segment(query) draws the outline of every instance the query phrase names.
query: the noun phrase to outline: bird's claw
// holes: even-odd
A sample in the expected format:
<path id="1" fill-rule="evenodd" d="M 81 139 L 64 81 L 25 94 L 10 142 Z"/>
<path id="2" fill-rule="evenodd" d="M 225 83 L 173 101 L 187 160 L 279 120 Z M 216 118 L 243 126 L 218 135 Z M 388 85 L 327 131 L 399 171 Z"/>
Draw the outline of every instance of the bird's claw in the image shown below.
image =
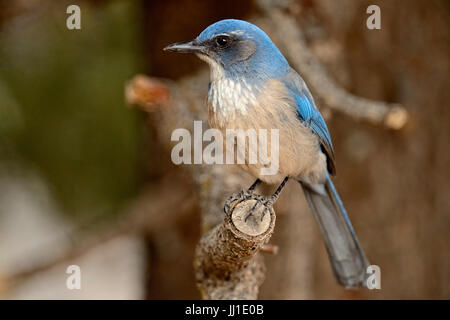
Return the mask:
<path id="1" fill-rule="evenodd" d="M 245 217 L 244 221 L 247 222 L 248 218 L 253 215 L 258 208 L 262 205 L 265 207 L 261 215 L 261 221 L 263 221 L 263 219 L 267 210 L 272 206 L 274 202 L 272 198 L 274 197 L 268 197 L 270 198 L 265 198 L 262 200 L 256 200 L 256 202 L 255 204 L 250 210 Z"/>

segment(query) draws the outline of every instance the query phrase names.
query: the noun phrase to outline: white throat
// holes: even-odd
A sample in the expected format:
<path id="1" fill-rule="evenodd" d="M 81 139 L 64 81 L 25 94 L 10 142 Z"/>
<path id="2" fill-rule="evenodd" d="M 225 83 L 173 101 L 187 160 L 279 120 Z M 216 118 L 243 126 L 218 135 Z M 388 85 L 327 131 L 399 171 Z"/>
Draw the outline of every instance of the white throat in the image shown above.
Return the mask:
<path id="1" fill-rule="evenodd" d="M 216 80 L 211 80 L 211 82 L 208 94 L 208 101 L 212 108 L 212 112 L 219 112 L 225 116 L 238 112 L 245 115 L 249 109 L 257 105 L 257 98 L 259 91 L 258 86 L 247 83 L 245 79 L 237 80 L 229 78 L 223 77 Z"/>
<path id="2" fill-rule="evenodd" d="M 257 97 L 260 90 L 258 86 L 249 84 L 245 79 L 236 80 L 236 79 L 227 78 L 223 67 L 212 59 L 205 55 L 198 55 L 200 58 L 208 63 L 210 68 L 210 86 L 208 94 L 208 101 L 211 106 L 214 113 L 219 112 L 224 116 L 231 115 L 237 111 L 244 115 L 248 112 L 246 111 L 257 104 Z"/>

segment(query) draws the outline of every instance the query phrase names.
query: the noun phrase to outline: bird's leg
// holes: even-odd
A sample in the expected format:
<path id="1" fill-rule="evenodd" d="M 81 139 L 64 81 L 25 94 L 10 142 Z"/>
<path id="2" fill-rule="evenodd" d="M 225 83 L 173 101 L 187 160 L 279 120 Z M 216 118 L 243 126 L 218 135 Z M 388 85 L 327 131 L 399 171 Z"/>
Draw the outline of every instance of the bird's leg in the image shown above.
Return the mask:
<path id="1" fill-rule="evenodd" d="M 284 179 L 277 189 L 273 195 L 269 197 L 267 204 L 272 205 L 276 202 L 281 192 L 284 188 L 289 178 L 290 177 L 285 177 Z"/>
<path id="2" fill-rule="evenodd" d="M 260 179 L 256 179 L 254 183 L 248 188 L 248 191 L 252 193 L 257 186 L 261 183 L 261 180 Z"/>
<path id="3" fill-rule="evenodd" d="M 263 201 L 257 201 L 255 204 L 246 216 L 245 221 L 253 214 L 258 207 L 262 204 L 266 207 L 263 212 L 261 217 L 261 221 L 264 217 L 265 213 L 266 210 L 276 202 L 281 192 L 285 186 L 289 178 L 290 177 L 285 177 L 284 179 L 277 189 L 274 194 L 267 198 Z M 255 181 L 254 185 L 255 185 L 257 181 Z M 254 187 L 252 185 L 250 188 Z"/>

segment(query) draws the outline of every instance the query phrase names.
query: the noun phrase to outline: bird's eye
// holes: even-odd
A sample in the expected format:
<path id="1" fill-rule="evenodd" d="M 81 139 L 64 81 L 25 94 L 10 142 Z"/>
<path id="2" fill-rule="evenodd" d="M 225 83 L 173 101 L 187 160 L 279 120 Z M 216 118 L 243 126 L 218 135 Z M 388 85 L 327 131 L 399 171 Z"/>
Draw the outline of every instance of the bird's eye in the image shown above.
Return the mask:
<path id="1" fill-rule="evenodd" d="M 231 39 L 227 36 L 220 36 L 216 37 L 215 41 L 217 45 L 217 46 L 223 48 L 228 46 L 231 41 Z"/>

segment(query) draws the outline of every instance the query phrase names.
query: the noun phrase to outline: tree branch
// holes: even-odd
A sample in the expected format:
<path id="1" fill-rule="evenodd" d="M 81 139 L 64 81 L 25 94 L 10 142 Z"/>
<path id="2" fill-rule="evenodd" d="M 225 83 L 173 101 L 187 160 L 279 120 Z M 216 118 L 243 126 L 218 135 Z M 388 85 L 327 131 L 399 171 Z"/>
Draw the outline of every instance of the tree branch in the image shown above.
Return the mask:
<path id="1" fill-rule="evenodd" d="M 259 288 L 264 279 L 265 268 L 262 259 L 258 252 L 269 240 L 273 232 L 275 223 L 275 213 L 272 207 L 260 206 L 247 220 L 245 218 L 256 202 L 262 200 L 262 196 L 246 192 L 241 192 L 228 199 L 225 205 L 225 218 L 222 223 L 203 236 L 197 247 L 194 265 L 196 272 L 197 284 L 204 299 L 257 299 Z"/>

